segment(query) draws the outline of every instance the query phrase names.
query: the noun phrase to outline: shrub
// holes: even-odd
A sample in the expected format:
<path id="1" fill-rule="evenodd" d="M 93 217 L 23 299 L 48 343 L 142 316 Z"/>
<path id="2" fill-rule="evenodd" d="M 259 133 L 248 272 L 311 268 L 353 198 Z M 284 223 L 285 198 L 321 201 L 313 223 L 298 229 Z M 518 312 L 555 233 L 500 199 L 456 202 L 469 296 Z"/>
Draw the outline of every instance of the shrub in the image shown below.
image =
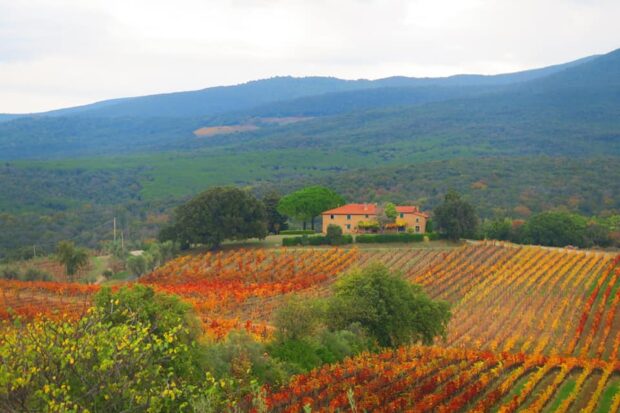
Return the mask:
<path id="1" fill-rule="evenodd" d="M 424 292 L 420 286 L 412 284 L 398 275 L 390 272 L 383 264 L 375 263 L 363 269 L 352 272 L 339 280 L 335 286 L 335 294 L 328 302 L 326 321 L 332 330 L 344 329 L 355 323 L 359 323 L 380 346 L 396 347 L 420 341 L 425 344 L 431 344 L 436 336 L 445 337 L 447 325 L 451 316 L 449 303 L 442 301 L 433 301 Z"/>
<path id="2" fill-rule="evenodd" d="M 281 361 L 266 354 L 266 344 L 254 340 L 246 331 L 232 331 L 223 341 L 210 344 L 206 349 L 204 357 L 206 366 L 218 379 L 227 378 L 233 378 L 242 386 L 236 389 L 236 394 L 230 395 L 230 398 L 241 399 L 240 394 L 247 394 L 253 390 L 249 387 L 253 379 L 257 379 L 260 383 L 277 387 L 287 382 L 288 375 L 287 370 Z"/>
<path id="3" fill-rule="evenodd" d="M 51 281 L 52 279 L 51 274 L 41 269 L 34 267 L 29 267 L 22 275 L 21 273 L 20 279 L 24 281 Z"/>
<path id="4" fill-rule="evenodd" d="M 298 230 L 283 230 L 279 232 L 279 234 L 284 235 L 302 235 L 306 234 L 307 235 L 315 234 L 316 232 L 313 230 L 300 230 L 296 229 Z"/>
<path id="5" fill-rule="evenodd" d="M 281 341 L 290 340 L 298 340 L 308 336 L 317 334 L 320 329 L 323 322 L 325 310 L 323 303 L 317 300 L 295 297 L 287 302 L 275 313 L 274 322 L 276 329 L 276 339 Z"/>
<path id="6" fill-rule="evenodd" d="M 282 239 L 282 246 L 298 246 L 300 245 L 304 246 L 309 245 L 315 246 L 324 245 L 334 245 L 329 242 L 327 237 L 322 235 L 310 236 L 305 235 L 298 237 L 288 237 Z M 347 234 L 341 236 L 339 245 L 349 244 L 353 243 L 353 238 L 351 235 Z"/>
<path id="7" fill-rule="evenodd" d="M 331 224 L 327 226 L 327 232 L 325 237 L 328 243 L 332 245 L 338 245 L 342 244 L 342 240 L 343 232 L 342 228 L 339 225 Z"/>
<path id="8" fill-rule="evenodd" d="M 358 243 L 387 243 L 402 242 L 406 243 L 409 242 L 420 242 L 424 241 L 425 234 L 417 233 L 412 234 L 408 233 L 397 233 L 393 234 L 389 233 L 387 234 L 363 234 L 356 236 L 355 241 Z M 426 234 L 429 236 L 429 240 L 430 238 L 430 234 Z"/>
<path id="9" fill-rule="evenodd" d="M 142 253 L 141 255 L 128 257 L 126 264 L 128 270 L 134 275 L 139 277 L 149 271 L 150 267 L 150 263 L 149 260 L 150 256 L 146 253 Z"/>
<path id="10" fill-rule="evenodd" d="M 4 268 L 0 271 L 0 278 L 6 279 L 9 280 L 15 280 L 20 278 L 21 276 L 21 272 L 18 267 L 9 266 Z"/>
<path id="11" fill-rule="evenodd" d="M 274 322 L 276 333 L 274 341 L 268 345 L 269 353 L 284 362 L 290 375 L 308 371 L 323 364 L 337 362 L 348 356 L 352 356 L 372 347 L 364 331 L 358 325 L 351 328 L 331 331 L 327 329 L 326 310 L 326 304 L 323 300 L 294 298 L 290 300 L 276 312 Z"/>
<path id="12" fill-rule="evenodd" d="M 196 351 L 196 341 L 187 341 L 189 325 L 185 323 L 185 307 L 169 297 L 161 297 L 145 286 L 116 293 L 105 290 L 96 297 L 96 304 L 84 317 L 77 321 L 40 319 L 27 324 L 7 327 L 0 343 L 0 411 L 90 411 L 95 412 L 136 411 L 188 411 L 188 404 L 198 399 L 204 402 L 212 384 L 206 382 L 201 359 Z"/>
<path id="13" fill-rule="evenodd" d="M 301 245 L 301 237 L 291 237 L 287 238 L 283 238 L 282 241 L 282 245 L 285 246 L 294 246 Z"/>
<path id="14" fill-rule="evenodd" d="M 322 245 L 329 245 L 330 243 L 326 236 L 319 235 L 317 236 L 307 237 L 307 239 L 309 243 L 309 245 L 317 246 Z"/>
<path id="15" fill-rule="evenodd" d="M 561 211 L 548 211 L 533 216 L 528 220 L 524 227 L 522 242 L 532 244 L 561 247 L 571 245 L 582 247 L 586 246 L 585 236 L 587 225 L 587 219 L 581 216 Z"/>

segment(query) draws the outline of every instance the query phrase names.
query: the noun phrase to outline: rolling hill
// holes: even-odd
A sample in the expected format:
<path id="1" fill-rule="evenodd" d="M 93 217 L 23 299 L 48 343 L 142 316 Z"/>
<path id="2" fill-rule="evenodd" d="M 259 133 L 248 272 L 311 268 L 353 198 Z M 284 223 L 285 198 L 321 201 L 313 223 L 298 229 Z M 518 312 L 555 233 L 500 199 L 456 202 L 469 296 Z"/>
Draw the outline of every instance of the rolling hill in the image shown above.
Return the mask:
<path id="1" fill-rule="evenodd" d="M 146 108 L 143 116 L 112 116 L 119 106 L 131 103 L 122 99 L 62 113 L 14 119 L 0 124 L 0 159 L 5 167 L 0 172 L 0 219 L 4 230 L 0 246 L 6 250 L 44 240 L 51 246 L 62 236 L 93 246 L 106 235 L 87 229 L 94 224 L 102 225 L 121 210 L 134 225 L 133 234 L 144 234 L 140 228 L 152 228 L 147 211 L 155 210 L 163 216 L 185 198 L 216 184 L 252 187 L 259 194 L 272 187 L 283 193 L 307 184 L 326 184 L 356 201 L 414 200 L 432 209 L 450 187 L 461 192 L 477 206 L 481 216 L 488 217 L 498 213 L 521 217 L 522 211 L 539 212 L 556 206 L 587 215 L 620 214 L 620 196 L 616 186 L 620 153 L 620 50 L 605 55 L 588 58 L 566 65 L 508 75 L 492 76 L 458 76 L 442 79 L 387 78 L 380 81 L 345 81 L 321 78 L 278 78 L 209 92 L 233 97 L 242 90 L 257 90 L 279 84 L 281 90 L 264 98 L 274 101 L 258 104 L 246 96 L 233 105 L 235 109 L 212 115 L 152 117 Z M 107 116 L 92 117 L 86 113 L 109 110 Z M 296 84 L 283 101 L 285 84 Z M 292 123 L 273 120 L 284 117 L 302 121 Z M 196 130 L 208 131 L 207 135 L 193 134 Z M 482 181 L 483 190 L 471 189 Z M 221 136 L 210 131 L 232 132 Z M 242 109 L 241 100 L 252 106 Z M 148 99 L 169 99 L 162 95 Z M 138 112 L 140 97 L 133 108 Z"/>
<path id="2" fill-rule="evenodd" d="M 460 75 L 444 78 L 417 78 L 395 77 L 373 81 L 365 80 L 350 81 L 333 78 L 302 78 L 280 77 L 233 86 L 210 88 L 199 91 L 110 100 L 84 106 L 19 117 L 0 123 L 0 159 L 56 158 L 118 153 L 188 149 L 186 145 L 201 144 L 192 141 L 192 132 L 201 127 L 260 123 L 263 118 L 279 117 L 351 115 L 305 123 L 292 128 L 261 124 L 261 131 L 246 136 L 274 136 L 273 142 L 280 142 L 277 134 L 326 134 L 317 130 L 317 125 L 329 126 L 330 130 L 346 129 L 356 132 L 386 116 L 402 130 L 402 119 L 412 117 L 408 111 L 418 107 L 422 117 L 431 117 L 422 121 L 441 134 L 446 127 L 448 133 L 453 133 L 445 122 L 435 123 L 432 103 L 446 103 L 445 110 L 448 115 L 464 101 L 486 98 L 493 106 L 495 101 L 509 100 L 513 89 L 585 66 L 594 64 L 602 58 L 594 56 L 561 65 L 510 74 L 492 76 L 472 75 Z M 373 110 L 385 111 L 369 113 Z"/>

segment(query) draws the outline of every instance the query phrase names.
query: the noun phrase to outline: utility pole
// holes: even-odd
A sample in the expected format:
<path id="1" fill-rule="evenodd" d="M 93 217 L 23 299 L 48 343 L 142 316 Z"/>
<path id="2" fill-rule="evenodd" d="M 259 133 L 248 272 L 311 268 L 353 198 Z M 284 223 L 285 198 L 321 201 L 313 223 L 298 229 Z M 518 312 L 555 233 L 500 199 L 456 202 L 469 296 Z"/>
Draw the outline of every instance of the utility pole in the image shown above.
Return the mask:
<path id="1" fill-rule="evenodd" d="M 113 234 L 114 242 L 116 242 L 116 217 L 114 217 L 113 220 Z"/>
<path id="2" fill-rule="evenodd" d="M 33 245 L 33 257 L 36 258 L 36 245 Z"/>
<path id="3" fill-rule="evenodd" d="M 123 233 L 122 230 L 120 234 L 121 238 L 121 250 L 124 251 L 124 240 Z"/>

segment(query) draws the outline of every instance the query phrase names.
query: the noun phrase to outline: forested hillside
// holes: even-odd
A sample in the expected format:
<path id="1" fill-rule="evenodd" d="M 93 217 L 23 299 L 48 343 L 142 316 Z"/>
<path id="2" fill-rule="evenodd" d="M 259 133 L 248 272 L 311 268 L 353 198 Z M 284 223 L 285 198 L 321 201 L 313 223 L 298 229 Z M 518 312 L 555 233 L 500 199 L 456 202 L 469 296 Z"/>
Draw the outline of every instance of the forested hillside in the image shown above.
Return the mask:
<path id="1" fill-rule="evenodd" d="M 526 218 L 531 214 L 559 207 L 588 216 L 616 214 L 620 211 L 620 158 L 607 157 L 584 159 L 534 157 L 530 158 L 503 158 L 459 159 L 418 163 L 402 166 L 355 169 L 344 171 L 317 171 L 315 176 L 279 178 L 276 170 L 269 179 L 258 180 L 249 176 L 238 182 L 227 181 L 224 175 L 218 177 L 218 182 L 232 183 L 251 188 L 259 197 L 274 189 L 282 194 L 308 185 L 321 184 L 336 190 L 349 202 L 410 201 L 420 205 L 425 210 L 431 210 L 441 202 L 445 193 L 451 189 L 459 191 L 475 206 L 478 214 L 483 218 L 503 217 Z M 0 227 L 0 255 L 31 251 L 34 244 L 42 251 L 51 251 L 59 240 L 70 238 L 83 245 L 97 247 L 101 241 L 111 239 L 112 219 L 117 216 L 119 228 L 124 230 L 130 241 L 153 236 L 174 208 L 191 194 L 211 185 L 200 176 L 190 177 L 172 171 L 166 176 L 155 176 L 153 169 L 70 169 L 6 167 L 0 167 Z M 184 179 L 191 182 L 197 190 L 182 192 L 174 197 L 167 196 L 175 182 Z M 252 165 L 244 165 L 251 171 Z"/>
<path id="2" fill-rule="evenodd" d="M 3 215 L 0 249 L 6 251 L 34 244 L 40 238 L 51 245 L 61 235 L 93 246 L 110 235 L 88 229 L 108 222 L 119 211 L 125 211 L 131 234 L 143 236 L 151 235 L 148 208 L 163 217 L 185 198 L 215 185 L 235 185 L 253 188 L 259 194 L 272 187 L 282 192 L 318 182 L 340 191 L 351 201 L 414 201 L 431 210 L 449 188 L 458 190 L 473 202 L 482 218 L 503 215 L 516 218 L 558 207 L 588 215 L 617 214 L 620 209 L 618 160 L 620 156 L 620 50 L 607 54 L 544 69 L 497 76 L 458 76 L 436 79 L 390 78 L 373 81 L 344 81 L 333 78 L 275 78 L 237 86 L 101 102 L 91 105 L 0 122 L 0 158 L 6 162 L 0 170 L 0 205 Z M 199 137 L 192 132 L 208 125 L 252 125 L 252 131 Z"/>
<path id="3" fill-rule="evenodd" d="M 0 159 L 55 158 L 67 156 L 91 156 L 95 154 L 113 154 L 232 145 L 239 150 L 246 149 L 248 140 L 270 147 L 328 146 L 332 149 L 349 150 L 348 145 L 387 145 L 406 140 L 396 148 L 388 145 L 387 150 L 403 148 L 406 155 L 428 146 L 454 145 L 454 153 L 434 150 L 435 159 L 467 155 L 461 148 L 465 142 L 473 154 L 513 154 L 510 150 L 493 145 L 499 132 L 508 141 L 525 134 L 527 146 L 544 137 L 542 146 L 556 144 L 560 134 L 569 133 L 579 123 L 583 128 L 591 126 L 592 118 L 574 115 L 585 108 L 600 107 L 605 111 L 599 117 L 617 126 L 609 117 L 618 98 L 613 89 L 592 92 L 587 86 L 588 82 L 612 84 L 612 80 L 598 79 L 597 70 L 611 71 L 613 80 L 618 77 L 619 70 L 612 54 L 536 70 L 496 76 L 463 75 L 437 79 L 396 77 L 370 81 L 365 80 L 349 81 L 332 78 L 297 78 L 284 77 L 252 82 L 237 86 L 212 88 L 193 92 L 184 92 L 113 100 L 14 119 L 0 124 Z M 200 127 L 222 124 L 258 123 L 262 127 L 257 131 L 217 140 L 193 140 L 192 132 Z M 268 127 L 260 119 L 292 116 L 317 116 L 322 118 L 290 126 Z M 567 89 L 552 78 L 579 69 L 575 76 L 585 81 L 586 88 Z M 609 134 L 609 129 L 601 126 L 599 134 Z M 534 92 L 526 86 L 537 81 Z M 567 152 L 588 149 L 570 147 Z M 420 138 L 428 143 L 420 145 Z"/>

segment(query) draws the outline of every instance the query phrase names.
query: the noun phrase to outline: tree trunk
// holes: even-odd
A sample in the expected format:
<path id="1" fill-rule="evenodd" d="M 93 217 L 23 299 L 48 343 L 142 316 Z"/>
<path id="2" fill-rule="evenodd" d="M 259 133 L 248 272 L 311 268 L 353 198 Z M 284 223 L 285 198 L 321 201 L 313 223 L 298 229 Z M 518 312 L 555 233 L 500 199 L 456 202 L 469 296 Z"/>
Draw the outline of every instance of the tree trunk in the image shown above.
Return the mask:
<path id="1" fill-rule="evenodd" d="M 306 220 L 303 220 L 303 230 L 306 230 Z"/>
<path id="2" fill-rule="evenodd" d="M 314 223 L 315 217 L 312 217 L 311 220 L 311 229 L 314 230 L 315 228 Z"/>

